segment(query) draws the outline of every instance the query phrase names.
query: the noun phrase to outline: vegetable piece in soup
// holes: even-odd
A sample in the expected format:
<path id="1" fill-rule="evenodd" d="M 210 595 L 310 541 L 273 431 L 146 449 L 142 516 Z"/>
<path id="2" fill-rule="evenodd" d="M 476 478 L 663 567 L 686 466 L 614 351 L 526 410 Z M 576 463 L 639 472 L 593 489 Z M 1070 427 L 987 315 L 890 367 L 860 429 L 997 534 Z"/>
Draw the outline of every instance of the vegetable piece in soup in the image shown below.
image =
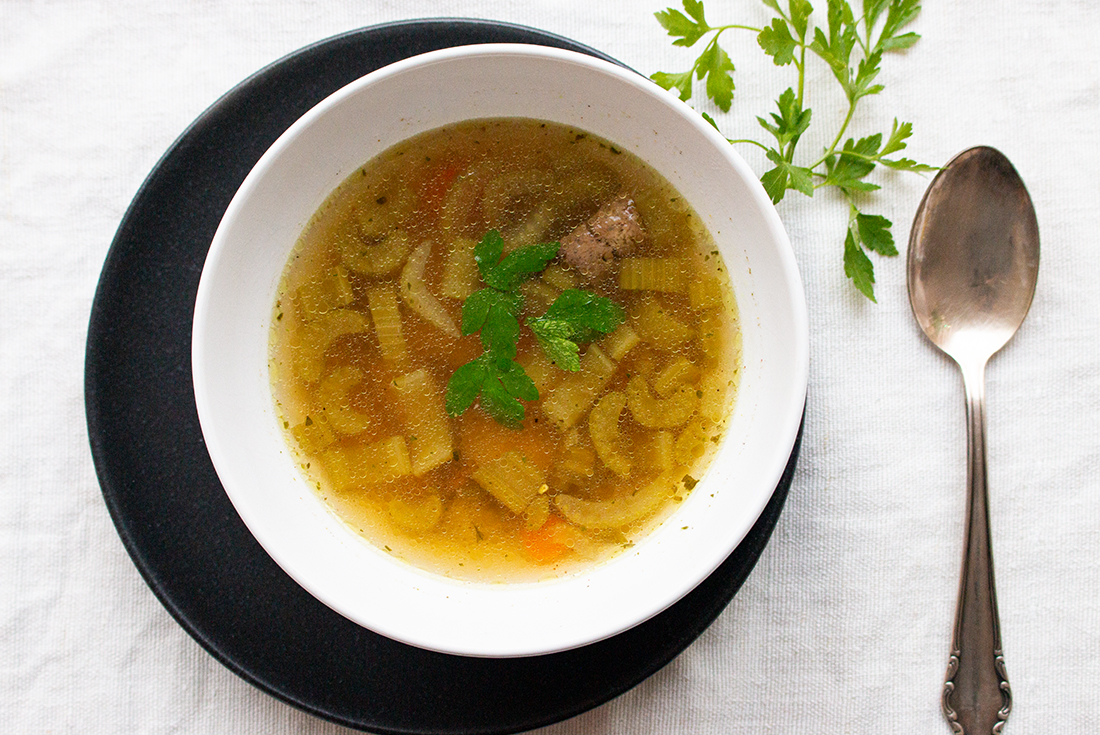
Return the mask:
<path id="1" fill-rule="evenodd" d="M 522 582 L 568 575 L 610 558 L 650 534 L 689 495 L 717 450 L 735 400 L 742 358 L 737 309 L 723 260 L 696 214 L 668 182 L 634 156 L 583 130 L 531 119 L 473 120 L 417 135 L 367 162 L 330 195 L 306 227 L 286 266 L 273 313 L 270 370 L 275 402 L 305 477 L 340 519 L 370 542 L 415 566 L 460 580 Z"/>

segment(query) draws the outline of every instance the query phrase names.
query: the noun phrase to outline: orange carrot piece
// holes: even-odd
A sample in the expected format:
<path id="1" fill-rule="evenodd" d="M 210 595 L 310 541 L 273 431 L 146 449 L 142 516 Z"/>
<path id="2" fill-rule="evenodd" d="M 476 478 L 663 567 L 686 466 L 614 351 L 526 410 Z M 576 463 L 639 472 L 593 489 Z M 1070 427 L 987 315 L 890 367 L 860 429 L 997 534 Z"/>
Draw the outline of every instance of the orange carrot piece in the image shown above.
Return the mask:
<path id="1" fill-rule="evenodd" d="M 460 172 L 459 166 L 453 163 L 439 168 L 424 178 L 420 187 L 421 202 L 426 210 L 435 211 L 439 206 Z"/>
<path id="2" fill-rule="evenodd" d="M 570 550 L 565 537 L 568 531 L 567 523 L 552 514 L 545 524 L 539 529 L 524 533 L 524 547 L 527 554 L 535 563 L 544 564 L 558 560 Z"/>

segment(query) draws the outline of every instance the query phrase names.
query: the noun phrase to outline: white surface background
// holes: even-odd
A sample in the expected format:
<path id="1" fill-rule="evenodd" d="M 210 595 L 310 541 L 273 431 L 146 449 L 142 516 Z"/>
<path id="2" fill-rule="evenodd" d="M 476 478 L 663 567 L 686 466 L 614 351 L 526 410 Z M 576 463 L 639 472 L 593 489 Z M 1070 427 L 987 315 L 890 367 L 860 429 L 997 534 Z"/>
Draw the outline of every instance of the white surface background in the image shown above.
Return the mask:
<path id="1" fill-rule="evenodd" d="M 622 0 L 387 2 L 40 2 L 5 0 L 0 9 L 0 443 L 0 733 L 350 733 L 286 706 L 237 678 L 202 650 L 159 605 L 126 555 L 102 501 L 87 444 L 82 389 L 86 325 L 100 269 L 126 206 L 160 156 L 193 119 L 245 76 L 305 45 L 354 28 L 408 17 L 460 16 L 507 20 L 548 30 L 596 47 L 644 73 L 684 70 L 695 55 L 673 47 L 651 15 L 668 3 Z M 811 321 L 810 398 L 801 461 L 785 510 L 758 566 L 728 609 L 684 654 L 636 689 L 595 710 L 541 731 L 550 735 L 625 733 L 948 733 L 938 709 L 961 554 L 965 447 L 961 385 L 956 369 L 921 337 L 909 313 L 902 259 L 876 259 L 879 305 L 856 296 L 841 272 L 841 241 L 846 211 L 835 198 L 792 195 L 780 205 L 806 282 Z M 1006 733 L 1093 733 L 1100 722 L 1100 374 L 1100 252 L 1097 248 L 1100 154 L 1094 131 L 1100 114 L 1100 5 L 1090 0 L 929 2 L 913 28 L 925 36 L 912 50 L 884 62 L 885 94 L 867 101 L 851 128 L 856 136 L 886 130 L 895 115 L 916 125 L 909 155 L 936 165 L 975 143 L 997 146 L 1012 158 L 1036 202 L 1043 246 L 1038 293 L 1026 324 L 988 370 L 988 432 L 992 517 L 1005 654 L 1016 703 Z M 717 117 L 728 137 L 758 136 L 755 119 L 793 79 L 766 59 L 747 33 L 725 43 L 738 67 L 735 112 Z M 891 218 L 902 247 L 927 179 L 889 174 L 869 209 Z M 765 23 L 764 7 L 752 0 L 712 0 L 706 5 L 711 22 Z M 816 127 L 833 128 L 843 113 L 839 99 L 810 96 Z M 752 149 L 741 150 L 759 174 L 764 162 Z"/>

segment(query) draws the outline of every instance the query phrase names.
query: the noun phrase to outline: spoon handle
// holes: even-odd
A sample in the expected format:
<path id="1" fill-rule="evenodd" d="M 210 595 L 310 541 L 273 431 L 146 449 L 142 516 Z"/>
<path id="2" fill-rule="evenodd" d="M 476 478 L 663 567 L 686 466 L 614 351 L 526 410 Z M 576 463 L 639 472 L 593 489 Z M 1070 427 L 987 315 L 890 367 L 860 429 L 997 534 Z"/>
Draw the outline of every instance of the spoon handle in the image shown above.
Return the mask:
<path id="1" fill-rule="evenodd" d="M 1011 708 L 1012 699 L 1003 657 L 995 592 L 989 518 L 985 452 L 984 381 L 985 360 L 961 365 L 965 392 L 968 436 L 968 497 L 964 554 L 951 651 L 942 698 L 943 711 L 954 733 L 965 735 L 1000 735 Z"/>

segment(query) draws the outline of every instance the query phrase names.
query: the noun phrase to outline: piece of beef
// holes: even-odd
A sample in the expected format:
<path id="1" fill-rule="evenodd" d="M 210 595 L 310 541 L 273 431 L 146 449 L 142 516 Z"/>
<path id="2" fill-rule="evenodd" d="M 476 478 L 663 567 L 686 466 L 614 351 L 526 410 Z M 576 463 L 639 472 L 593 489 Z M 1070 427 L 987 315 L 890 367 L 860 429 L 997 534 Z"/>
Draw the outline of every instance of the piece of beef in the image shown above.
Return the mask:
<path id="1" fill-rule="evenodd" d="M 588 220 L 575 228 L 570 234 L 561 239 L 560 257 L 565 264 L 575 269 L 586 278 L 596 278 L 602 275 L 615 259 L 631 253 L 645 238 L 639 215 L 632 199 L 625 195 L 621 195 L 604 205 Z"/>

